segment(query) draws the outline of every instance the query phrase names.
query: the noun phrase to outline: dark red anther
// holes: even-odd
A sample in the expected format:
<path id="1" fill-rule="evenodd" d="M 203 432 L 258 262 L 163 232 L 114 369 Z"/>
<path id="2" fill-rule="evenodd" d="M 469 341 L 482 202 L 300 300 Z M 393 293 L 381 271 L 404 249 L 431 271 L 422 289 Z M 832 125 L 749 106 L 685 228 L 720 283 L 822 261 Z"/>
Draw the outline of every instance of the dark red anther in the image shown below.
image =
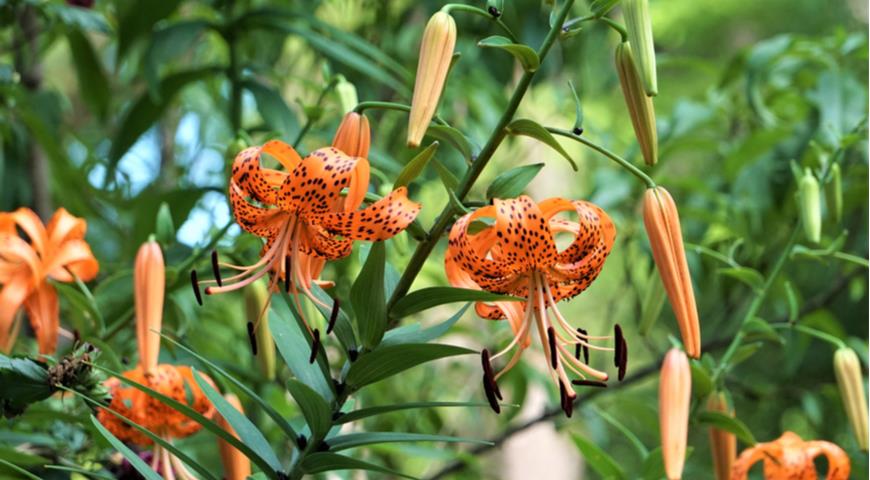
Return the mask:
<path id="1" fill-rule="evenodd" d="M 621 355 L 620 359 L 620 363 L 618 367 L 618 380 L 621 381 L 624 379 L 627 369 L 627 355 L 628 357 L 627 348 L 627 343 L 624 338 L 625 337 L 620 337 L 620 351 Z"/>
<path id="2" fill-rule="evenodd" d="M 218 255 L 217 250 L 212 250 L 211 255 L 211 259 L 213 274 L 218 286 L 222 286 L 222 280 L 220 272 Z"/>
<path id="3" fill-rule="evenodd" d="M 488 380 L 490 388 L 492 389 L 496 397 L 500 400 L 503 398 L 495 378 L 494 372 L 491 365 L 490 359 L 490 355 L 487 349 L 483 349 L 481 353 L 481 359 L 482 365 L 484 372 L 484 378 Z"/>
<path id="4" fill-rule="evenodd" d="M 258 352 L 257 346 L 255 326 L 250 320 L 247 324 L 247 331 L 251 349 L 252 355 L 256 356 Z"/>
<path id="5" fill-rule="evenodd" d="M 284 267 L 285 275 L 284 279 L 285 283 L 285 291 L 289 293 L 291 290 L 291 260 L 290 256 L 285 256 L 284 263 Z"/>
<path id="6" fill-rule="evenodd" d="M 307 443 L 307 438 L 303 435 L 299 435 L 296 440 L 297 447 L 301 450 L 303 450 L 307 447 L 308 441 Z"/>
<path id="7" fill-rule="evenodd" d="M 614 330 L 614 366 L 619 367 L 621 360 L 623 356 L 622 351 L 624 344 L 623 333 L 620 325 L 615 323 Z"/>
<path id="8" fill-rule="evenodd" d="M 561 407 L 564 412 L 569 419 L 573 412 L 573 397 L 569 396 L 567 389 L 564 383 L 559 379 L 560 397 Z"/>
<path id="9" fill-rule="evenodd" d="M 311 353 L 309 359 L 309 363 L 313 364 L 317 356 L 318 351 L 320 344 L 320 333 L 318 329 L 313 329 L 313 337 L 311 347 Z"/>
<path id="10" fill-rule="evenodd" d="M 329 334 L 332 332 L 335 326 L 340 309 L 339 299 L 334 299 L 332 309 L 327 327 L 326 333 Z"/>
<path id="11" fill-rule="evenodd" d="M 196 270 L 191 270 L 190 277 L 191 283 L 195 296 L 198 305 L 202 306 L 203 304 L 201 293 L 199 287 Z"/>
<path id="12" fill-rule="evenodd" d="M 548 343 L 549 341 L 550 359 L 551 365 L 554 370 L 558 367 L 558 354 L 556 348 L 556 341 L 554 328 L 551 326 L 547 328 Z"/>
<path id="13" fill-rule="evenodd" d="M 493 411 L 497 414 L 499 414 L 501 410 L 490 380 L 484 372 L 482 379 L 483 385 L 487 399 Z"/>
<path id="14" fill-rule="evenodd" d="M 355 349 L 349 349 L 347 353 L 348 353 L 348 357 L 350 361 L 350 362 L 354 362 L 358 357 L 358 351 Z"/>
<path id="15" fill-rule="evenodd" d="M 579 386 L 587 386 L 605 388 L 608 386 L 605 382 L 594 380 L 576 379 L 572 380 L 572 384 Z"/>

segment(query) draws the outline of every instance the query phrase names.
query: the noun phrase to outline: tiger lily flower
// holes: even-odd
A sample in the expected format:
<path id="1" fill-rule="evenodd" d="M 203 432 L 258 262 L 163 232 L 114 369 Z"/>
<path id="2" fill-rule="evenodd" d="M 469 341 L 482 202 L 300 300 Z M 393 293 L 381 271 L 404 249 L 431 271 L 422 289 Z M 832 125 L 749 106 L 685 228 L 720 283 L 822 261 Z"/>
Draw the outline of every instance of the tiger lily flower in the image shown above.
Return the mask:
<path id="1" fill-rule="evenodd" d="M 137 255 L 134 270 L 137 344 L 139 349 L 139 362 L 135 369 L 122 373 L 124 377 L 148 387 L 187 405 L 208 418 L 214 417 L 215 409 L 197 384 L 190 367 L 158 363 L 163 302 L 165 287 L 165 269 L 162 253 L 158 244 L 152 240 L 141 246 Z M 104 383 L 112 396 L 109 408 L 168 441 L 189 436 L 200 430 L 201 425 L 160 401 L 133 387 L 127 387 L 118 378 L 111 378 Z M 98 409 L 98 419 L 110 432 L 123 441 L 146 447 L 154 443 L 149 438 L 106 409 Z M 165 478 L 191 480 L 195 478 L 180 460 L 158 445 L 154 445 L 151 468 L 161 473 Z M 200 373 L 211 385 L 215 385 L 206 375 Z"/>
<path id="2" fill-rule="evenodd" d="M 402 187 L 359 211 L 369 185 L 369 164 L 367 159 L 360 156 L 368 153 L 369 139 L 368 122 L 365 117 L 352 112 L 346 117 L 336 136 L 336 145 L 316 150 L 303 159 L 290 145 L 280 141 L 271 141 L 261 146 L 244 149 L 234 160 L 228 194 L 235 219 L 242 229 L 266 240 L 258 262 L 246 267 L 220 262 L 215 252 L 212 257 L 214 279 L 199 282 L 194 271 L 192 281 L 199 301 L 199 285 L 204 283 L 207 296 L 238 290 L 265 276 L 270 275 L 269 291 L 277 291 L 279 281 L 283 278 L 287 292 L 292 292 L 298 311 L 304 316 L 300 301 L 300 291 L 315 303 L 329 309 L 311 290 L 312 282 L 326 287 L 332 284 L 317 280 L 327 260 L 336 260 L 350 255 L 354 240 L 383 241 L 401 232 L 414 220 L 421 206 L 407 198 L 407 188 Z M 264 154 L 271 156 L 283 166 L 284 171 L 262 167 L 261 161 Z M 223 279 L 220 269 L 233 270 L 235 274 Z M 256 325 L 248 323 L 249 335 L 253 339 Z"/>
<path id="3" fill-rule="evenodd" d="M 614 336 L 590 336 L 587 331 L 569 324 L 557 307 L 557 301 L 574 297 L 587 288 L 598 275 L 614 242 L 616 230 L 608 215 L 600 208 L 587 202 L 553 198 L 536 203 L 528 197 L 522 196 L 516 199 L 495 200 L 493 205 L 481 208 L 460 218 L 451 229 L 445 263 L 448 281 L 455 287 L 476 289 L 527 298 L 524 304 L 516 301 L 478 302 L 475 309 L 480 317 L 496 320 L 507 318 L 515 337 L 506 348 L 491 356 L 486 349 L 482 353 L 484 390 L 494 411 L 501 411 L 496 400 L 502 397 L 496 381 L 517 364 L 524 350 L 530 346 L 532 326 L 536 326 L 547 360 L 547 367 L 560 389 L 562 409 L 570 417 L 576 393 L 571 385 L 580 385 L 604 387 L 609 375 L 589 366 L 589 350 L 614 352 L 614 362 L 619 370 L 619 379 L 623 379 L 627 358 L 626 343 L 617 324 Z M 557 233 L 574 236 L 573 242 L 563 250 L 558 249 L 554 238 Z M 513 354 L 505 366 L 495 374 L 491 362 L 514 350 Z M 468 232 L 471 224 L 482 225 L 483 219 L 495 220 L 473 233 Z M 577 222 L 556 216 L 565 212 L 577 215 Z M 597 343 L 613 340 L 613 347 L 602 346 Z M 568 372 L 580 378 L 571 381 Z"/>
<path id="4" fill-rule="evenodd" d="M 251 467 L 250 460 L 245 455 L 223 439 L 218 439 L 221 461 L 224 467 L 224 478 L 227 480 L 246 480 L 251 474 Z M 233 394 L 226 394 L 224 397 L 230 404 L 240 412 L 244 414 L 239 398 Z M 222 416 L 218 416 L 217 423 L 228 432 L 238 439 L 238 435 L 232 427 Z"/>
<path id="5" fill-rule="evenodd" d="M 37 338 L 40 354 L 50 355 L 55 352 L 59 330 L 59 306 L 56 290 L 49 280 L 61 282 L 88 281 L 96 277 L 99 266 L 84 238 L 87 226 L 84 219 L 73 216 L 62 208 L 56 211 L 46 227 L 32 209 L 20 208 L 13 212 L 0 212 L 0 316 L 0 351 L 9 352 L 17 336 L 16 315 L 23 305 Z M 18 235 L 16 226 L 26 234 L 27 241 Z"/>
<path id="6" fill-rule="evenodd" d="M 816 456 L 825 455 L 828 463 L 827 480 L 845 480 L 849 478 L 851 467 L 848 455 L 838 445 L 825 441 L 803 441 L 797 434 L 787 431 L 777 440 L 765 443 L 760 443 L 743 451 L 734 464 L 731 473 L 731 480 L 746 480 L 752 466 L 760 460 L 763 460 L 765 478 L 774 479 L 796 479 L 815 480 L 817 476 L 814 460 Z"/>

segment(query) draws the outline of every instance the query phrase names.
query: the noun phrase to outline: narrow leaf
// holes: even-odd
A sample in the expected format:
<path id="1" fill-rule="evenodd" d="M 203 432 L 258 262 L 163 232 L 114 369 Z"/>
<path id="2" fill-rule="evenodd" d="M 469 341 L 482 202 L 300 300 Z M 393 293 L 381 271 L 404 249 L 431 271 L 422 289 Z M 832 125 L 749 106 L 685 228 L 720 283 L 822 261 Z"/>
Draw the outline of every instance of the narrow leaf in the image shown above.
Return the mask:
<path id="1" fill-rule="evenodd" d="M 503 301 L 523 301 L 523 299 L 516 297 L 492 293 L 480 290 L 449 287 L 429 287 L 409 293 L 396 302 L 390 312 L 392 318 L 402 318 L 439 305 L 450 303 L 480 301 L 488 302 Z"/>
<path id="2" fill-rule="evenodd" d="M 162 480 L 162 476 L 158 474 L 149 467 L 147 463 L 102 425 L 95 416 L 91 415 L 91 421 L 97 430 L 117 451 L 121 453 L 128 462 L 147 480 Z"/>
<path id="3" fill-rule="evenodd" d="M 542 163 L 537 163 L 513 168 L 498 175 L 486 190 L 486 197 L 491 199 L 496 198 L 513 198 L 519 196 L 545 165 Z"/>
<path id="4" fill-rule="evenodd" d="M 291 379 L 287 383 L 287 389 L 298 405 L 308 425 L 314 439 L 322 439 L 331 427 L 331 409 L 328 403 L 315 391 L 306 385 L 296 380 Z"/>
<path id="5" fill-rule="evenodd" d="M 387 331 L 380 345 L 382 346 L 406 343 L 426 343 L 442 336 L 458 321 L 467 310 L 471 304 L 469 303 L 464 306 L 455 314 L 446 320 L 429 328 L 422 329 L 420 323 L 407 325 Z"/>
<path id="6" fill-rule="evenodd" d="M 439 141 L 434 141 L 408 162 L 398 175 L 394 183 L 394 189 L 398 188 L 402 186 L 406 186 L 419 176 L 433 157 L 436 152 L 439 145 Z"/>
<path id="7" fill-rule="evenodd" d="M 584 460 L 600 475 L 604 478 L 611 479 L 625 479 L 626 475 L 624 471 L 616 461 L 605 451 L 589 440 L 582 436 L 577 434 L 572 434 L 571 436 L 574 442 L 582 453 Z"/>
<path id="8" fill-rule="evenodd" d="M 390 476 L 401 477 L 416 480 L 416 478 L 396 471 L 391 469 L 360 460 L 333 453 L 325 452 L 319 452 L 306 456 L 302 461 L 302 470 L 306 473 L 311 475 L 330 471 L 343 470 L 364 470 L 384 473 Z"/>
<path id="9" fill-rule="evenodd" d="M 459 443 L 468 443 L 484 445 L 492 445 L 492 442 L 468 438 L 443 435 L 426 434 L 393 432 L 360 432 L 356 433 L 351 433 L 330 438 L 328 442 L 332 451 L 338 451 L 373 444 L 407 442 L 436 442 Z"/>
<path id="10" fill-rule="evenodd" d="M 707 424 L 719 429 L 728 431 L 736 436 L 742 441 L 750 446 L 756 445 L 756 441 L 753 435 L 747 426 L 743 422 L 736 418 L 721 412 L 709 411 L 703 411 L 698 414 L 697 421 L 703 424 Z"/>
<path id="11" fill-rule="evenodd" d="M 454 148 L 469 162 L 472 160 L 476 148 L 464 134 L 455 128 L 444 125 L 430 125 L 426 131 L 426 135 L 438 141 L 447 143 Z"/>
<path id="12" fill-rule="evenodd" d="M 740 267 L 722 268 L 718 269 L 718 273 L 734 278 L 744 283 L 752 288 L 756 293 L 762 290 L 765 280 L 762 274 L 756 270 L 748 267 L 744 267 Z"/>
<path id="13" fill-rule="evenodd" d="M 286 296 L 284 302 L 271 302 L 270 327 L 279 352 L 296 378 L 316 391 L 322 397 L 328 401 L 332 401 L 334 395 L 331 384 L 331 380 L 326 377 L 320 365 L 310 363 L 311 340 L 307 331 L 300 327 L 297 321 L 291 320 L 291 316 L 295 315 L 291 300 Z"/>
<path id="14" fill-rule="evenodd" d="M 495 48 L 503 50 L 514 56 L 520 63 L 525 71 L 532 72 L 536 71 L 540 66 L 540 59 L 534 49 L 526 45 L 513 43 L 510 39 L 502 36 L 490 36 L 478 42 L 478 46 L 484 48 Z"/>
<path id="15" fill-rule="evenodd" d="M 105 71 L 92 44 L 84 34 L 77 30 L 69 30 L 66 35 L 75 67 L 79 88 L 83 99 L 89 106 L 97 117 L 103 119 L 107 113 L 109 104 L 110 92 L 109 82 Z"/>
<path id="16" fill-rule="evenodd" d="M 438 344 L 402 344 L 383 346 L 362 356 L 350 366 L 346 379 L 347 384 L 357 388 L 379 381 L 423 363 L 451 356 L 478 353 L 472 350 L 462 347 Z"/>
<path id="17" fill-rule="evenodd" d="M 350 291 L 350 299 L 355 315 L 362 345 L 370 349 L 378 345 L 383 336 L 387 323 L 385 289 L 384 285 L 386 254 L 384 242 L 374 242 L 365 263 Z"/>
<path id="18" fill-rule="evenodd" d="M 577 166 L 573 160 L 551 133 L 535 121 L 528 119 L 516 119 L 508 125 L 507 129 L 510 134 L 526 136 L 533 138 L 549 146 L 555 150 L 569 162 L 574 171 L 578 170 Z"/>
<path id="19" fill-rule="evenodd" d="M 336 421 L 337 424 L 343 424 L 378 415 L 399 411 L 413 409 L 422 409 L 448 407 L 489 407 L 489 404 L 484 402 L 460 402 L 438 401 L 430 402 L 413 402 L 401 404 L 378 406 L 361 409 L 346 413 L 340 416 Z"/>
<path id="20" fill-rule="evenodd" d="M 148 84 L 149 90 L 153 98 L 159 100 L 160 96 L 159 86 L 160 82 L 160 68 L 190 49 L 194 42 L 210 25 L 207 21 L 197 19 L 178 21 L 156 30 L 151 35 L 150 42 L 144 55 L 142 68 L 143 74 Z"/>
<path id="21" fill-rule="evenodd" d="M 253 94 L 258 110 L 263 118 L 267 125 L 280 134 L 281 138 L 288 139 L 292 137 L 299 129 L 298 121 L 295 115 L 286 103 L 278 91 L 271 87 L 254 80 L 249 80 L 244 83 L 244 87 Z"/>

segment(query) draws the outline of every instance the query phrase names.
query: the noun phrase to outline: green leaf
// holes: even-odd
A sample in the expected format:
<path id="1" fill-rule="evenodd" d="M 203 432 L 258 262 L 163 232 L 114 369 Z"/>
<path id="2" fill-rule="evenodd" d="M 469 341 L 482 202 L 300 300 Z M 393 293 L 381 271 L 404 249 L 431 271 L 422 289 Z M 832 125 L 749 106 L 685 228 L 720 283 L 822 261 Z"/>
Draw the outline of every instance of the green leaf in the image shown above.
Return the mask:
<path id="1" fill-rule="evenodd" d="M 31 480 L 41 480 L 40 478 L 24 469 L 10 462 L 0 458 L 0 465 L 3 465 L 22 475 Z"/>
<path id="2" fill-rule="evenodd" d="M 0 415 L 9 418 L 22 413 L 32 403 L 43 400 L 52 395 L 53 390 L 49 384 L 48 372 L 42 365 L 28 358 L 13 358 L 0 354 L 0 385 L 4 386 L 0 393 Z"/>
<path id="3" fill-rule="evenodd" d="M 433 157 L 436 152 L 439 145 L 439 141 L 434 141 L 420 152 L 405 165 L 396 178 L 393 185 L 394 189 L 408 185 L 422 173 L 426 166 Z"/>
<path id="4" fill-rule="evenodd" d="M 246 416 L 230 403 L 208 382 L 204 380 L 199 372 L 194 369 L 194 380 L 219 413 L 235 431 L 240 440 L 257 452 L 273 470 L 280 471 L 284 468 L 266 439 L 260 431 Z"/>
<path id="5" fill-rule="evenodd" d="M 722 268 L 718 269 L 718 273 L 734 278 L 750 286 L 756 293 L 762 290 L 765 280 L 763 275 L 755 269 L 740 266 L 740 267 Z"/>
<path id="6" fill-rule="evenodd" d="M 612 9 L 621 1 L 619 0 L 593 0 L 589 7 L 592 13 L 596 17 L 601 17 L 608 13 Z"/>
<path id="7" fill-rule="evenodd" d="M 469 303 L 464 306 L 455 314 L 446 320 L 432 327 L 426 329 L 422 329 L 420 323 L 407 325 L 387 331 L 380 345 L 382 346 L 409 343 L 426 343 L 443 335 L 461 318 L 471 304 Z"/>
<path id="8" fill-rule="evenodd" d="M 147 480 L 162 480 L 162 476 L 158 474 L 149 467 L 147 463 L 102 425 L 95 416 L 91 415 L 91 421 L 97 430 L 117 451 L 121 453 L 128 462 Z"/>
<path id="9" fill-rule="evenodd" d="M 98 118 L 104 119 L 108 111 L 110 96 L 110 85 L 104 69 L 91 43 L 83 33 L 77 30 L 68 30 L 67 38 L 75 68 L 78 81 L 78 86 L 83 99 L 89 106 Z"/>
<path id="10" fill-rule="evenodd" d="M 99 10 L 94 8 L 88 9 L 55 3 L 44 3 L 38 7 L 50 16 L 56 17 L 62 24 L 70 29 L 78 29 L 84 31 L 91 31 L 106 34 L 111 34 L 112 30 L 105 17 Z"/>
<path id="11" fill-rule="evenodd" d="M 782 344 L 784 340 L 780 334 L 769 324 L 764 320 L 757 318 L 751 318 L 744 324 L 742 328 L 747 340 L 754 340 L 756 339 L 767 340 Z"/>
<path id="12" fill-rule="evenodd" d="M 182 20 L 158 29 L 153 32 L 150 37 L 150 42 L 144 55 L 142 69 L 144 77 L 148 84 L 149 91 L 153 98 L 160 100 L 160 68 L 189 50 L 198 36 L 211 26 L 208 21 L 198 20 Z"/>
<path id="13" fill-rule="evenodd" d="M 660 316 L 666 299 L 666 292 L 664 286 L 659 277 L 658 271 L 654 268 L 650 275 L 642 303 L 641 310 L 641 318 L 638 325 L 638 331 L 642 336 L 646 336 Z"/>
<path id="14" fill-rule="evenodd" d="M 413 402 L 401 404 L 378 406 L 365 408 L 342 414 L 335 422 L 337 424 L 342 424 L 351 422 L 370 417 L 398 411 L 413 409 L 422 409 L 448 407 L 488 407 L 490 404 L 483 402 L 460 402 L 438 401 L 433 401 L 429 402 Z"/>
<path id="15" fill-rule="evenodd" d="M 492 442 L 468 438 L 443 435 L 426 434 L 393 432 L 360 432 L 356 433 L 351 433 L 330 438 L 328 442 L 332 451 L 338 451 L 373 444 L 405 442 L 436 442 L 459 443 L 470 443 L 484 445 L 493 445 Z"/>
<path id="16" fill-rule="evenodd" d="M 402 318 L 424 310 L 448 303 L 482 301 L 486 302 L 505 301 L 522 301 L 526 299 L 511 296 L 492 293 L 481 290 L 450 287 L 428 287 L 410 293 L 400 299 L 393 307 L 390 312 L 392 318 Z"/>
<path id="17" fill-rule="evenodd" d="M 299 129 L 298 121 L 295 115 L 283 99 L 278 91 L 271 87 L 254 80 L 249 80 L 244 82 L 244 87 L 253 94 L 259 112 L 268 126 L 280 133 L 281 138 L 288 139 L 294 135 Z"/>
<path id="18" fill-rule="evenodd" d="M 447 143 L 454 148 L 465 158 L 467 162 L 471 162 L 474 153 L 477 149 L 465 135 L 455 128 L 444 125 L 430 125 L 426 131 L 426 135 L 438 141 Z"/>
<path id="19" fill-rule="evenodd" d="M 128 109 L 120 121 L 120 126 L 116 132 L 107 157 L 112 170 L 121 158 L 145 132 L 157 122 L 172 100 L 182 89 L 191 83 L 207 78 L 221 69 L 217 67 L 204 67 L 173 74 L 168 76 L 160 82 L 159 91 L 160 95 L 158 100 L 153 99 L 147 92 L 142 94 Z"/>
<path id="20" fill-rule="evenodd" d="M 595 409 L 599 416 L 615 428 L 621 432 L 637 451 L 641 458 L 645 458 L 649 453 L 641 440 L 627 426 L 605 411 L 599 409 Z"/>
<path id="21" fill-rule="evenodd" d="M 384 473 L 390 476 L 396 476 L 416 480 L 416 478 L 396 471 L 391 469 L 360 460 L 333 453 L 325 452 L 319 452 L 306 456 L 302 461 L 301 467 L 304 472 L 311 475 L 330 471 L 343 470 L 364 470 Z"/>
<path id="22" fill-rule="evenodd" d="M 350 299 L 354 311 L 361 342 L 364 347 L 371 349 L 378 345 L 384 334 L 387 324 L 385 289 L 384 284 L 386 255 L 384 242 L 374 242 L 363 267 L 351 288 Z"/>
<path id="23" fill-rule="evenodd" d="M 641 468 L 642 476 L 643 480 L 659 480 L 666 477 L 666 473 L 664 467 L 664 461 L 661 447 L 657 447 L 649 453 L 645 459 Z"/>
<path id="24" fill-rule="evenodd" d="M 699 398 L 705 398 L 713 389 L 713 382 L 709 371 L 705 367 L 702 362 L 694 361 L 690 361 L 692 391 L 693 395 Z"/>
<path id="25" fill-rule="evenodd" d="M 580 450 L 585 461 L 600 475 L 605 479 L 622 479 L 626 478 L 625 473 L 618 463 L 605 451 L 584 437 L 578 434 L 571 434 L 572 439 Z"/>
<path id="26" fill-rule="evenodd" d="M 528 119 L 516 119 L 506 127 L 509 134 L 527 136 L 538 140 L 554 149 L 568 161 L 574 171 L 578 170 L 577 166 L 573 160 L 551 133 L 535 121 Z"/>
<path id="27" fill-rule="evenodd" d="M 537 163 L 513 168 L 498 175 L 486 190 L 486 197 L 491 199 L 496 198 L 513 198 L 522 194 L 526 187 L 535 177 L 545 165 L 544 163 Z"/>
<path id="28" fill-rule="evenodd" d="M 313 364 L 309 363 L 311 347 L 311 339 L 307 331 L 300 327 L 299 322 L 290 319 L 296 315 L 292 301 L 286 294 L 281 296 L 286 300 L 282 302 L 271 302 L 270 328 L 279 351 L 288 366 L 296 378 L 316 391 L 322 397 L 328 401 L 332 401 L 334 397 L 331 381 L 318 363 Z"/>
<path id="29" fill-rule="evenodd" d="M 298 405 L 308 425 L 314 439 L 322 439 L 327 433 L 332 425 L 331 416 L 332 412 L 328 403 L 315 391 L 306 385 L 294 379 L 290 379 L 287 383 L 287 389 Z"/>
<path id="30" fill-rule="evenodd" d="M 259 405 L 284 431 L 288 438 L 295 439 L 297 436 L 296 432 L 283 416 L 278 412 L 267 402 L 253 391 L 247 384 L 241 381 L 216 364 L 179 342 L 164 334 L 161 334 L 162 338 L 191 355 L 215 372 L 220 373 L 242 392 Z"/>
<path id="31" fill-rule="evenodd" d="M 119 16 L 117 59 L 121 59 L 136 40 L 143 35 L 148 33 L 157 22 L 173 13 L 182 0 L 162 0 L 158 2 L 148 3 L 146 7 L 138 2 L 128 2 Z"/>
<path id="32" fill-rule="evenodd" d="M 351 365 L 346 377 L 346 384 L 358 388 L 384 379 L 418 365 L 438 359 L 452 356 L 477 353 L 475 351 L 462 347 L 439 344 L 401 344 L 395 345 L 382 346 L 371 352 L 361 356 L 358 360 Z"/>
<path id="33" fill-rule="evenodd" d="M 459 179 L 448 168 L 444 167 L 440 161 L 436 159 L 433 163 L 433 165 L 442 183 L 447 191 L 451 192 L 456 190 L 459 184 Z"/>
<path id="34" fill-rule="evenodd" d="M 77 288 L 66 283 L 58 282 L 52 282 L 59 293 L 74 307 L 75 311 L 72 315 L 74 317 L 80 317 L 88 321 L 87 325 L 77 321 L 75 326 L 84 337 L 96 336 L 101 334 L 103 329 L 102 318 L 95 304 L 88 300 L 84 293 Z"/>
<path id="35" fill-rule="evenodd" d="M 721 412 L 707 411 L 703 411 L 698 414 L 697 419 L 699 423 L 707 424 L 719 429 L 732 433 L 742 441 L 750 446 L 756 445 L 756 441 L 753 435 L 747 426 L 743 422 L 736 418 Z"/>
<path id="36" fill-rule="evenodd" d="M 536 71 L 540 66 L 540 59 L 534 49 L 526 45 L 513 43 L 510 39 L 502 36 L 490 36 L 478 42 L 478 46 L 484 48 L 496 48 L 506 51 L 515 57 L 520 63 L 525 71 L 530 72 Z"/>
<path id="37" fill-rule="evenodd" d="M 749 358 L 757 352 L 764 344 L 764 342 L 759 341 L 756 342 L 745 344 L 739 347 L 731 359 L 730 366 L 732 368 L 738 364 Z"/>

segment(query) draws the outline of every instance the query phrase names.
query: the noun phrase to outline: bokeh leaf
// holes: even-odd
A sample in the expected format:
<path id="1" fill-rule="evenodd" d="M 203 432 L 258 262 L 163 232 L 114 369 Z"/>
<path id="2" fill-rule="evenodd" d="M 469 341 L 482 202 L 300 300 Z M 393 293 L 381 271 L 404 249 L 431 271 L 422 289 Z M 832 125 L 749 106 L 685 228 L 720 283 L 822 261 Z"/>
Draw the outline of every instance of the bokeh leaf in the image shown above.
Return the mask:
<path id="1" fill-rule="evenodd" d="M 382 346 L 375 350 L 362 356 L 350 367 L 346 379 L 347 384 L 357 388 L 385 379 L 420 364 L 446 357 L 476 353 L 475 351 L 462 347 L 438 344 L 400 344 L 394 345 Z"/>

